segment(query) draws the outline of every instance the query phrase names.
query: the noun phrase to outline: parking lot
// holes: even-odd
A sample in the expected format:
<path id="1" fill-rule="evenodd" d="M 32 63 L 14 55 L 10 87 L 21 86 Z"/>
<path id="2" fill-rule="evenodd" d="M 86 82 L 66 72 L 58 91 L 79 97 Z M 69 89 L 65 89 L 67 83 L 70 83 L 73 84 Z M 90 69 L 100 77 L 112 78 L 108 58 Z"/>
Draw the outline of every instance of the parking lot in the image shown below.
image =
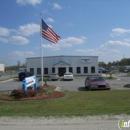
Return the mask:
<path id="1" fill-rule="evenodd" d="M 48 81 L 48 84 L 61 87 L 61 90 L 66 91 L 87 91 L 87 89 L 85 87 L 84 83 L 86 76 L 77 76 L 79 77 L 75 77 L 74 80 L 70 81 L 63 81 L 62 78 L 57 81 Z M 130 89 L 130 88 L 125 88 L 124 86 L 125 84 L 129 84 L 130 82 L 130 77 L 127 77 L 125 73 L 122 73 L 114 75 L 113 76 L 115 79 L 106 80 L 111 84 L 111 90 L 125 90 Z M 102 75 L 105 76 L 109 76 L 107 75 Z"/>
<path id="2" fill-rule="evenodd" d="M 86 77 L 87 76 L 76 76 L 75 75 L 74 80 L 70 81 L 63 81 L 61 77 L 58 81 L 48 81 L 47 83 L 50 85 L 52 85 L 60 87 L 62 91 L 87 91 L 84 85 L 84 81 Z M 118 74 L 112 76 L 116 78 L 116 79 L 107 80 L 111 85 L 111 90 L 125 90 L 130 89 L 130 88 L 125 88 L 124 85 L 126 84 L 130 84 L 130 77 L 127 77 L 125 73 L 122 73 Z M 22 88 L 22 82 L 20 81 L 16 78 L 16 79 L 9 80 L 2 82 L 4 81 L 0 81 L 0 91 L 9 90 L 17 89 Z M 41 85 L 41 83 L 38 84 Z M 105 74 L 104 76 L 106 76 Z"/>

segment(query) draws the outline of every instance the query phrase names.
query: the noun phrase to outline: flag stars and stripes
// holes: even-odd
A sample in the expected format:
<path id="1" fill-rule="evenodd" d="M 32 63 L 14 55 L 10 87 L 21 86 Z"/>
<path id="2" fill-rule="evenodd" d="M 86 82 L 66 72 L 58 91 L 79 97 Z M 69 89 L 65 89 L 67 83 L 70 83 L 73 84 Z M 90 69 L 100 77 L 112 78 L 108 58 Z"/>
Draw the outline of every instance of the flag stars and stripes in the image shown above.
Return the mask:
<path id="1" fill-rule="evenodd" d="M 41 21 L 41 36 L 47 40 L 51 42 L 56 44 L 59 40 L 60 38 L 60 36 L 53 31 L 43 20 L 42 18 Z"/>

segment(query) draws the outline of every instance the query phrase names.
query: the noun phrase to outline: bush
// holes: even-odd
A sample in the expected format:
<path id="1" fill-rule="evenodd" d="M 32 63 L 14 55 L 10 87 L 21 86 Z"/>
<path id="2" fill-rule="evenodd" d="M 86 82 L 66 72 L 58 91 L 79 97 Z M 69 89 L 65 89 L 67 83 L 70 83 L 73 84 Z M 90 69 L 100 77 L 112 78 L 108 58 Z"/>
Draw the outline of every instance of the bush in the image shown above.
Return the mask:
<path id="1" fill-rule="evenodd" d="M 16 90 L 16 89 L 12 91 L 10 96 L 13 96 L 17 99 L 23 98 L 34 97 L 37 95 L 37 91 L 35 90 L 30 90 L 32 89 L 25 91 L 21 89 Z"/>
<path id="2" fill-rule="evenodd" d="M 49 77 L 43 77 L 43 81 L 46 83 L 43 85 L 47 85 L 47 81 L 51 80 L 50 79 Z M 42 78 L 39 78 L 38 82 L 42 81 Z"/>
<path id="3" fill-rule="evenodd" d="M 38 93 L 43 93 L 47 92 L 47 89 L 45 87 L 41 86 L 40 85 L 37 89 Z"/>

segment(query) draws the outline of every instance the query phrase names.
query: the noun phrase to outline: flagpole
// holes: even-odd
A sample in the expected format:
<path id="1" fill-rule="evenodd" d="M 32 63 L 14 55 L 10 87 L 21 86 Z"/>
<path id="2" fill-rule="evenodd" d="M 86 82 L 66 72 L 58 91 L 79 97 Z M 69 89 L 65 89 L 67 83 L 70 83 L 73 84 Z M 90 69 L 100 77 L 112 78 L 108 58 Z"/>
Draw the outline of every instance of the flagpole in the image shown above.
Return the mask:
<path id="1" fill-rule="evenodd" d="M 40 12 L 40 40 L 41 48 L 40 46 L 41 50 L 41 84 L 43 87 L 43 53 L 42 40 L 42 16 Z"/>

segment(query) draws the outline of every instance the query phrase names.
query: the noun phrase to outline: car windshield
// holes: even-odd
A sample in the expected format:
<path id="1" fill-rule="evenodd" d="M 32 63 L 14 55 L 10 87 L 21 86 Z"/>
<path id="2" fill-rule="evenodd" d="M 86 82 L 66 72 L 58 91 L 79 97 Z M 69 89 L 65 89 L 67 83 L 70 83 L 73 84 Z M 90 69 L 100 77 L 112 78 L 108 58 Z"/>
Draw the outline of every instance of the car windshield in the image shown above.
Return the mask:
<path id="1" fill-rule="evenodd" d="M 104 81 L 106 80 L 102 77 L 90 77 L 90 80 L 91 82 L 96 81 Z"/>
<path id="2" fill-rule="evenodd" d="M 65 73 L 65 75 L 73 75 L 70 73 Z"/>

